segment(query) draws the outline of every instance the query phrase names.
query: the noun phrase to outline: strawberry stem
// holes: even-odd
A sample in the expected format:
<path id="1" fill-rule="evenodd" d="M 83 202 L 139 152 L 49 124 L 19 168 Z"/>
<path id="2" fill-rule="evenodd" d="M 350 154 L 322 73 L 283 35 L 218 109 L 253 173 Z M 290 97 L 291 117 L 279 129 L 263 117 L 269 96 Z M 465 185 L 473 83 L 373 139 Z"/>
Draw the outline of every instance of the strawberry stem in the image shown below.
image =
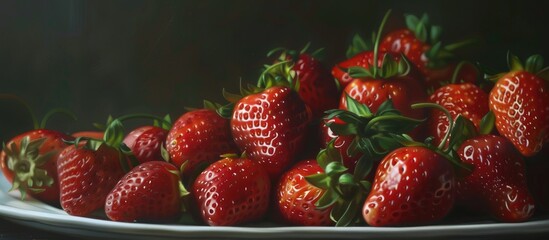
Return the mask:
<path id="1" fill-rule="evenodd" d="M 278 77 L 283 76 L 287 78 L 293 76 L 288 76 L 291 75 L 285 76 L 283 75 L 285 74 L 280 74 L 277 72 L 275 72 L 275 69 L 279 67 L 283 67 L 287 64 L 292 62 L 292 60 L 284 60 L 286 61 L 281 61 L 274 64 L 266 67 L 266 69 L 262 72 L 258 81 L 257 86 L 259 88 L 268 88 L 280 84 L 277 78 Z M 286 79 L 289 84 L 290 84 L 290 88 L 295 89 L 293 85 L 295 84 L 289 79 Z M 273 77 L 273 72 L 275 73 L 274 78 L 267 78 L 268 74 L 269 75 Z M 283 69 L 286 70 L 286 68 Z"/>
<path id="2" fill-rule="evenodd" d="M 388 18 L 389 17 L 392 10 L 390 9 L 389 9 L 384 16 L 377 33 L 376 35 L 376 39 L 374 43 L 374 48 L 373 67 L 373 76 L 374 78 L 378 76 L 377 74 L 378 70 L 378 49 L 381 36 L 382 32 L 386 22 L 387 22 Z"/>
<path id="3" fill-rule="evenodd" d="M 456 66 L 452 75 L 451 82 L 449 83 L 453 84 L 457 83 L 457 78 L 459 74 L 459 73 L 465 64 L 467 64 L 467 61 L 460 61 Z"/>
<path id="4" fill-rule="evenodd" d="M 72 119 L 76 121 L 77 119 L 76 115 L 72 112 L 66 109 L 60 108 L 55 108 L 46 113 L 46 115 L 45 115 L 40 123 L 39 128 L 43 129 L 44 128 L 45 128 L 47 123 L 52 116 L 57 113 L 62 113 L 68 116 Z"/>
<path id="5" fill-rule="evenodd" d="M 433 103 L 415 103 L 417 104 L 412 104 L 411 107 L 412 109 L 425 108 L 434 108 L 439 110 L 443 112 L 446 116 L 449 122 L 449 126 L 448 129 L 439 145 L 436 148 L 442 150 L 444 147 L 450 135 L 451 129 L 453 129 L 454 123 L 453 119 L 451 115 L 448 110 L 441 106 L 437 104 Z"/>

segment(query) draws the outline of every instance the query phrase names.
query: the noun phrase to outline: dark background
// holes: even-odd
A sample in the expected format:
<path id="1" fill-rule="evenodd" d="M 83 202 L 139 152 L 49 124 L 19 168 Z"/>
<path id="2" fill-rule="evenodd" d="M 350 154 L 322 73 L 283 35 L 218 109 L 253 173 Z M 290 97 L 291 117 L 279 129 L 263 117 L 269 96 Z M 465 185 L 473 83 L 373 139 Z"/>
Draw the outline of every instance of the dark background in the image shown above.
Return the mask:
<path id="1" fill-rule="evenodd" d="M 544 5 L 533 1 L 284 1 L 101 1 L 0 1 L 0 93 L 14 94 L 26 100 L 39 117 L 53 107 L 63 107 L 74 111 L 80 119 L 76 122 L 60 117 L 51 120 L 50 127 L 69 132 L 92 129 L 91 122 L 104 122 L 109 113 L 115 116 L 128 113 L 145 112 L 160 115 L 170 113 L 174 119 L 184 112 L 184 106 L 199 107 L 204 98 L 221 102 L 221 88 L 237 91 L 240 79 L 249 83 L 257 79 L 260 67 L 269 61 L 265 55 L 270 49 L 281 46 L 298 49 L 311 40 L 313 48 L 326 47 L 326 64 L 330 66 L 344 58 L 344 52 L 354 33 L 369 34 L 376 29 L 386 10 L 392 7 L 393 13 L 387 31 L 403 25 L 402 13 L 429 13 L 432 22 L 444 26 L 443 42 L 449 43 L 469 37 L 479 37 L 478 44 L 461 53 L 464 57 L 504 71 L 506 51 L 510 50 L 523 58 L 536 52 L 549 57 L 546 37 L 548 18 Z M 0 104 L 0 141 L 32 127 L 28 115 L 13 101 L 2 100 Z"/>

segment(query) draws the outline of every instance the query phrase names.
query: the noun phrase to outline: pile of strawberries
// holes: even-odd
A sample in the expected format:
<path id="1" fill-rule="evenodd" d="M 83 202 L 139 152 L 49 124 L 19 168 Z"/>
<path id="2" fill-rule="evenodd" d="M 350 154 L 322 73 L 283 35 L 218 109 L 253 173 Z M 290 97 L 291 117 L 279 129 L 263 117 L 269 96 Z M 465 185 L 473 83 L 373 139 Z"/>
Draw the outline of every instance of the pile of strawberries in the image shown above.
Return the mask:
<path id="1" fill-rule="evenodd" d="M 3 173 L 24 198 L 28 195 L 54 206 L 59 206 L 70 215 L 87 216 L 102 210 L 112 221 L 171 223 L 190 216 L 197 222 L 214 226 L 240 225 L 261 220 L 277 221 L 283 224 L 315 226 L 326 225 L 344 226 L 353 225 L 386 226 L 418 225 L 436 223 L 458 209 L 503 222 L 521 222 L 546 209 L 549 202 L 549 185 L 543 176 L 549 169 L 549 68 L 544 68 L 542 56 L 532 55 L 523 64 L 515 55 L 509 54 L 509 71 L 501 74 L 484 74 L 477 65 L 460 59 L 455 53 L 455 49 L 468 45 L 468 41 L 443 46 L 439 40 L 440 26 L 430 26 L 428 17 L 405 16 L 407 28 L 383 34 L 383 26 L 389 15 L 388 11 L 370 43 L 355 35 L 346 59 L 329 69 L 318 60 L 319 51 L 313 52 L 276 49 L 267 54 L 276 58 L 263 71 L 256 83 L 240 86 L 240 94 L 223 91 L 227 104 L 206 101 L 203 108 L 189 110 L 172 123 L 169 116 L 129 115 L 109 119 L 100 131 L 68 134 L 38 126 L 33 130 L 20 134 L 3 145 L 0 162 Z M 151 118 L 153 123 L 125 133 L 124 123 L 133 118 Z"/>

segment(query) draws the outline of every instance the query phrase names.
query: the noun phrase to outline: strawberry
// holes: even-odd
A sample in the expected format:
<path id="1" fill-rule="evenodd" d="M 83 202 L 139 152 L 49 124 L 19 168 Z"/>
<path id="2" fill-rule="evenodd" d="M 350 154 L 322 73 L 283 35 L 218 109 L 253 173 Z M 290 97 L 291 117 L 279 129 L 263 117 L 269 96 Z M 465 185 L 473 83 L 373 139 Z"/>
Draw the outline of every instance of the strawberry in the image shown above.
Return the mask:
<path id="1" fill-rule="evenodd" d="M 511 143 L 505 138 L 501 136 L 491 135 L 480 135 L 463 142 L 457 152 L 461 160 L 465 163 L 471 164 L 473 167 L 472 173 L 457 181 L 456 187 L 458 203 L 479 211 L 490 213 L 493 217 L 500 221 L 509 222 L 518 222 L 528 220 L 533 214 L 535 207 L 534 201 L 527 187 L 525 171 L 525 164 L 521 155 L 516 151 Z"/>
<path id="2" fill-rule="evenodd" d="M 387 141 L 390 137 L 390 134 L 403 134 L 413 129 L 423 121 L 402 116 L 399 112 L 393 105 L 391 100 L 387 100 L 381 104 L 376 112 L 372 112 L 367 105 L 360 103 L 348 95 L 346 102 L 349 110 L 336 109 L 327 111 L 326 120 L 326 133 L 330 135 L 324 137 L 327 142 L 326 145 L 331 146 L 340 152 L 343 165 L 348 168 L 350 173 L 354 172 L 360 158 L 365 158 L 369 160 L 378 162 L 382 157 L 400 145 L 395 142 Z"/>
<path id="3" fill-rule="evenodd" d="M 157 160 L 163 160 L 161 153 L 161 149 L 166 139 L 167 133 L 168 135 L 168 130 L 160 127 L 154 126 L 143 126 L 133 130 L 124 138 L 123 142 L 131 151 L 137 160 L 141 163 Z"/>
<path id="4" fill-rule="evenodd" d="M 464 83 L 460 84 L 451 84 L 438 88 L 430 97 L 430 101 L 440 105 L 449 111 L 454 120 L 459 115 L 461 115 L 472 122 L 478 131 L 480 131 L 480 125 L 482 118 L 489 112 L 488 101 L 488 94 L 486 93 L 476 85 L 469 83 Z M 428 125 L 428 135 L 434 137 L 433 142 L 434 144 L 439 145 L 449 128 L 448 120 L 444 113 L 435 109 L 431 110 Z"/>
<path id="5" fill-rule="evenodd" d="M 121 153 L 115 148 L 104 143 L 93 145 L 94 140 L 88 140 L 86 144 L 76 143 L 65 148 L 59 155 L 57 163 L 57 169 L 60 188 L 60 199 L 62 208 L 70 215 L 83 216 L 87 216 L 96 210 L 102 208 L 105 204 L 105 200 L 108 194 L 124 174 L 120 159 Z"/>
<path id="6" fill-rule="evenodd" d="M 59 205 L 59 185 L 57 177 L 57 170 L 56 163 L 60 152 L 68 145 L 63 141 L 72 141 L 74 138 L 58 131 L 46 129 L 46 125 L 51 116 L 57 113 L 63 113 L 74 119 L 77 119 L 72 113 L 63 109 L 54 109 L 45 114 L 41 122 L 39 123 L 34 113 L 27 103 L 19 97 L 11 95 L 0 94 L 0 99 L 5 100 L 11 100 L 21 105 L 23 109 L 27 110 L 32 119 L 34 129 L 20 134 L 14 137 L 6 143 L 2 143 L 2 150 L 0 153 L 0 167 L 4 176 L 12 185 L 10 191 L 18 189 L 21 194 L 21 199 L 25 199 L 27 195 L 29 195 L 48 204 L 55 205 Z"/>
<path id="7" fill-rule="evenodd" d="M 396 72 L 387 72 L 384 76 L 380 71 L 378 75 L 373 76 L 372 71 L 359 68 L 351 68 L 351 74 L 357 78 L 346 86 L 340 99 L 339 109 L 347 109 L 345 95 L 348 95 L 359 102 L 367 105 L 374 113 L 377 109 L 386 99 L 392 99 L 395 106 L 404 115 L 412 117 L 423 117 L 422 111 L 413 111 L 409 106 L 414 103 L 426 101 L 427 95 L 425 90 L 418 77 L 411 74 L 401 75 Z M 383 58 L 387 68 L 393 64 L 401 65 L 404 69 L 405 61 L 395 55 L 386 52 Z M 397 59 L 398 62 L 393 62 L 392 59 Z M 408 70 L 413 72 L 413 69 Z"/>
<path id="8" fill-rule="evenodd" d="M 173 165 L 169 163 L 161 161 L 152 161 L 141 164 L 134 168 L 123 177 L 110 192 L 107 196 L 105 206 L 105 212 L 108 218 L 114 221 L 137 222 L 172 222 L 178 219 L 181 214 L 182 204 L 182 195 L 188 194 L 182 186 L 178 169 Z"/>
<path id="9" fill-rule="evenodd" d="M 453 167 L 443 156 L 432 150 L 425 147 L 402 147 L 388 154 L 381 162 L 377 170 L 372 190 L 364 203 L 363 214 L 365 221 L 372 226 L 388 226 L 418 224 L 431 223 L 439 220 L 446 216 L 453 207 L 455 194 L 454 189 L 455 179 Z"/>
<path id="10" fill-rule="evenodd" d="M 271 182 L 268 174 L 260 165 L 244 156 L 240 158 L 234 158 L 227 156 L 227 157 L 213 163 L 198 175 L 193 184 L 191 190 L 203 221 L 209 225 L 214 226 L 225 226 L 238 225 L 259 220 L 265 215 L 268 209 Z"/>
<path id="11" fill-rule="evenodd" d="M 322 48 L 312 53 L 307 53 L 308 43 L 300 52 L 279 48 L 272 51 L 267 55 L 271 55 L 276 52 L 281 51 L 277 61 L 284 64 L 284 68 L 272 68 L 272 66 L 266 66 L 274 71 L 268 73 L 285 78 L 288 82 L 299 81 L 298 94 L 305 103 L 311 110 L 313 118 L 317 119 L 323 116 L 325 110 L 337 108 L 338 103 L 339 93 L 337 86 L 329 71 L 318 59 Z M 279 69 L 284 69 L 284 71 L 275 72 Z"/>
<path id="12" fill-rule="evenodd" d="M 185 163 L 186 164 L 181 175 L 185 176 L 192 172 L 195 167 L 201 164 L 208 164 L 218 160 L 220 155 L 230 153 L 236 153 L 239 151 L 233 141 L 228 120 L 222 117 L 209 107 L 193 110 L 186 113 L 179 117 L 168 133 L 166 140 L 166 149 L 169 154 L 171 162 L 179 168 Z"/>
<path id="13" fill-rule="evenodd" d="M 332 74 L 337 81 L 338 81 L 341 88 L 346 89 L 344 88 L 357 78 L 352 77 L 347 70 L 353 67 L 359 67 L 367 69 L 371 68 L 373 66 L 374 52 L 369 50 L 364 51 L 359 53 L 353 56 L 351 56 L 347 59 L 339 63 L 332 68 Z M 392 55 L 394 59 L 392 60 L 398 61 L 400 58 L 396 55 Z M 382 60 L 378 58 L 378 66 L 381 66 Z"/>
<path id="14" fill-rule="evenodd" d="M 55 205 L 59 204 L 59 184 L 57 178 L 57 171 L 56 162 L 61 151 L 67 146 L 64 142 L 64 139 L 68 141 L 73 139 L 72 137 L 57 131 L 44 129 L 38 129 L 23 133 L 11 139 L 8 143 L 3 145 L 3 149 L 0 155 L 0 166 L 4 175 L 12 184 L 12 189 L 19 189 L 23 199 L 28 194 L 44 202 Z"/>
<path id="15" fill-rule="evenodd" d="M 459 145 L 465 131 L 466 119 L 460 116 L 454 121 L 450 113 L 440 105 L 429 103 L 413 104 L 414 109 L 427 107 L 436 108 L 444 112 L 450 123 L 449 131 L 445 135 L 445 139 L 452 135 L 452 139 L 446 146 L 445 141 L 437 146 L 416 142 L 405 136 L 393 136 L 405 146 L 397 149 L 385 156 L 378 166 L 372 188 L 363 206 L 363 216 L 367 224 L 374 226 L 391 226 L 424 224 L 438 221 L 446 216 L 452 210 L 455 200 L 455 166 L 470 171 L 470 167 L 460 162 L 456 157 L 455 148 Z"/>
<path id="16" fill-rule="evenodd" d="M 405 15 L 407 29 L 398 29 L 387 34 L 380 43 L 380 47 L 381 51 L 402 53 L 417 67 L 424 77 L 426 88 L 434 90 L 444 85 L 453 78 L 457 78 L 456 80 L 475 83 L 479 74 L 478 69 L 473 65 L 469 63 L 462 63 L 458 64 L 452 61 L 455 56 L 453 52 L 456 49 L 471 42 L 466 41 L 444 46 L 440 42 L 441 27 L 436 25 L 430 26 L 428 17 L 425 13 L 421 18 L 411 15 Z"/>
<path id="17" fill-rule="evenodd" d="M 278 177 L 295 159 L 304 144 L 304 136 L 311 114 L 308 108 L 295 91 L 287 87 L 275 86 L 271 86 L 262 91 L 248 95 L 237 101 L 230 122 L 233 138 L 238 147 L 244 152 L 248 153 L 249 158 L 257 162 L 266 169 L 270 176 L 274 179 Z"/>
<path id="18" fill-rule="evenodd" d="M 516 56 L 508 53 L 508 61 L 511 71 L 506 73 L 501 73 L 492 78 L 497 81 L 490 93 L 489 98 L 489 106 L 491 111 L 493 111 L 496 120 L 495 125 L 499 133 L 510 140 L 523 156 L 531 156 L 540 151 L 544 143 L 549 140 L 549 86 L 546 68 L 542 69 L 543 65 L 543 58 L 539 55 L 534 55 L 528 58 L 525 67 Z"/>
<path id="19" fill-rule="evenodd" d="M 373 112 L 377 112 L 382 103 L 391 98 L 393 105 L 402 115 L 413 118 L 420 119 L 426 116 L 425 110 L 411 110 L 410 105 L 415 103 L 426 102 L 427 98 L 427 94 L 416 72 L 415 67 L 411 66 L 405 58 L 389 52 L 379 52 L 378 47 L 379 37 L 390 12 L 388 12 L 382 22 L 377 35 L 373 52 L 373 61 L 380 61 L 378 56 L 382 55 L 381 65 L 371 65 L 369 69 L 358 67 L 350 67 L 348 70 L 350 75 L 355 79 L 346 86 L 340 99 L 340 109 L 348 109 L 347 102 L 347 95 L 359 102 L 365 104 Z M 414 135 L 420 135 L 418 129 Z"/>
<path id="20" fill-rule="evenodd" d="M 306 181 L 304 177 L 314 174 L 323 173 L 323 169 L 314 160 L 305 160 L 297 163 L 289 170 L 283 174 L 278 183 L 276 194 L 278 207 L 283 219 L 289 224 L 307 226 L 327 226 L 335 224 L 330 219 L 331 207 L 323 209 L 317 209 L 315 204 L 320 198 L 325 190 L 315 187 Z"/>

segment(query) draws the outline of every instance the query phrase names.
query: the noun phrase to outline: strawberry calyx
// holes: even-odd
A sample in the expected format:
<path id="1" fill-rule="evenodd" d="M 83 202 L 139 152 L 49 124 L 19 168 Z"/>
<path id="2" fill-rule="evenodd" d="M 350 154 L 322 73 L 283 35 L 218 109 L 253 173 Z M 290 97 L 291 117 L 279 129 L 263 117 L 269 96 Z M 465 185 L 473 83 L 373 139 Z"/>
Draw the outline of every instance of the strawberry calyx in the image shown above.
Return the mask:
<path id="1" fill-rule="evenodd" d="M 484 135 L 491 134 L 495 126 L 495 116 L 493 112 L 492 111 L 488 111 L 488 113 L 484 116 L 482 118 L 479 125 L 479 135 Z"/>
<path id="2" fill-rule="evenodd" d="M 382 59 L 381 65 L 378 65 L 379 49 L 380 38 L 385 25 L 390 15 L 391 11 L 392 10 L 388 10 L 384 16 L 377 33 L 374 33 L 374 46 L 373 50 L 374 54 L 373 58 L 372 63 L 368 69 L 361 67 L 357 66 L 351 67 L 346 70 L 352 78 L 380 78 L 387 79 L 398 76 L 403 76 L 407 75 L 410 71 L 410 63 L 405 56 L 401 53 L 401 57 L 398 61 L 394 59 L 393 55 L 389 53 L 384 53 Z"/>
<path id="3" fill-rule="evenodd" d="M 26 136 L 21 139 L 19 148 L 14 142 L 6 146 L 3 142 L 2 148 L 6 155 L 8 169 L 14 173 L 15 175 L 10 191 L 19 190 L 21 194 L 21 198 L 25 200 L 27 191 L 34 193 L 39 193 L 45 191 L 45 187 L 49 187 L 54 184 L 54 180 L 45 169 L 40 168 L 45 164 L 58 152 L 54 150 L 50 151 L 43 154 L 39 154 L 39 150 L 47 138 L 41 138 L 30 140 L 30 136 Z"/>
<path id="4" fill-rule="evenodd" d="M 379 79 L 377 78 L 386 79 L 390 79 L 394 77 L 400 77 L 408 75 L 411 69 L 409 60 L 401 53 L 399 61 L 394 60 L 393 54 L 388 53 L 384 53 L 381 65 L 378 67 L 374 64 L 367 69 L 359 66 L 354 66 L 347 69 L 349 75 L 353 78 L 372 78 Z"/>
<path id="5" fill-rule="evenodd" d="M 95 123 L 94 126 L 100 129 L 104 129 L 103 139 L 98 139 L 86 137 L 79 137 L 72 141 L 64 141 L 68 144 L 74 144 L 76 148 L 81 147 L 94 151 L 97 151 L 102 144 L 104 144 L 117 150 L 119 154 L 119 160 L 124 172 L 128 172 L 135 166 L 139 165 L 139 163 L 132 151 L 127 145 L 123 143 L 125 136 L 125 129 L 123 123 L 125 121 L 133 119 L 153 119 L 153 126 L 160 127 L 168 131 L 172 126 L 170 114 L 163 117 L 149 114 L 130 114 L 115 118 L 109 115 L 105 125 Z M 169 155 L 162 146 L 161 151 L 162 156 L 165 161 L 167 156 L 169 160 Z M 79 144 L 84 140 L 86 144 Z"/>
<path id="6" fill-rule="evenodd" d="M 435 25 L 431 25 L 429 22 L 429 16 L 425 13 L 419 18 L 412 14 L 404 14 L 405 22 L 408 29 L 413 32 L 417 39 L 424 43 L 430 44 L 434 44 L 439 42 L 440 37 L 442 30 L 441 26 Z"/>
<path id="7" fill-rule="evenodd" d="M 503 76 L 510 72 L 526 71 L 540 77 L 546 81 L 549 81 L 549 66 L 544 66 L 544 60 L 542 56 L 538 54 L 531 55 L 527 58 L 525 63 L 522 62 L 519 57 L 513 54 L 509 51 L 507 54 L 507 62 L 509 70 L 508 72 L 503 72 L 495 74 L 489 74 L 485 76 L 486 79 L 493 82 L 497 82 Z"/>
<path id="8" fill-rule="evenodd" d="M 352 156 L 359 152 L 368 154 L 368 158 L 375 159 L 379 159 L 385 155 L 394 148 L 397 143 L 391 139 L 389 133 L 398 134 L 402 134 L 410 131 L 426 120 L 422 119 L 415 119 L 404 116 L 394 107 L 391 99 L 387 100 L 380 105 L 376 113 L 372 113 L 366 105 L 361 103 L 346 94 L 347 110 L 337 109 L 327 111 L 326 120 L 330 119 L 339 118 L 344 123 L 330 122 L 325 123 L 336 135 L 347 136 L 353 136 L 355 137 L 350 146 L 347 154 Z"/>
<path id="9" fill-rule="evenodd" d="M 447 65 L 449 62 L 457 57 L 453 52 L 458 49 L 476 42 L 476 39 L 468 39 L 447 45 L 443 45 L 440 39 L 442 28 L 438 25 L 434 25 L 430 24 L 428 15 L 424 13 L 420 18 L 411 14 L 405 14 L 405 20 L 407 28 L 410 30 L 419 41 L 430 46 L 428 50 L 425 52 L 425 56 L 428 60 L 427 67 L 432 68 L 439 68 Z"/>
<path id="10" fill-rule="evenodd" d="M 430 45 L 429 49 L 425 52 L 425 56 L 429 59 L 427 66 L 430 68 L 434 68 L 447 65 L 447 59 L 455 57 L 454 55 L 444 47 L 442 45 L 440 38 L 442 32 L 442 28 L 437 25 L 431 25 L 429 22 L 429 16 L 424 13 L 419 19 L 416 15 L 409 14 L 405 14 L 405 20 L 407 28 L 411 31 L 418 40 L 425 44 Z"/>
<path id="11" fill-rule="evenodd" d="M 365 200 L 370 189 L 371 183 L 364 179 L 348 173 L 347 169 L 342 162 L 340 153 L 334 147 L 334 140 L 327 144 L 327 148 L 320 151 L 317 156 L 317 160 L 321 168 L 324 169 L 324 173 L 310 175 L 305 177 L 307 182 L 317 187 L 326 190 L 314 205 L 319 209 L 325 209 L 331 206 L 330 216 L 331 220 L 336 222 L 336 226 L 347 226 L 358 222 L 360 213 L 359 209 L 364 200 Z M 369 173 L 373 165 L 373 161 L 360 161 L 368 165 L 363 167 L 365 174 Z"/>
<path id="12" fill-rule="evenodd" d="M 317 208 L 323 209 L 332 206 L 331 219 L 336 222 L 336 226 L 348 226 L 360 220 L 360 207 L 369 193 L 371 184 L 366 178 L 372 170 L 374 163 L 391 151 L 402 146 L 399 141 L 393 138 L 392 134 L 408 132 L 424 121 L 403 116 L 394 107 L 390 99 L 381 104 L 376 113 L 372 113 L 369 108 L 349 96 L 346 96 L 348 110 L 333 109 L 326 112 L 327 126 L 338 136 L 355 136 L 345 154 L 352 156 L 362 154 L 356 164 L 354 172 L 350 173 L 343 163 L 341 153 L 334 146 L 335 139 L 331 140 L 325 149 L 321 150 L 317 156 L 317 162 L 324 172 L 306 177 L 307 181 L 313 185 L 326 191 L 316 204 Z M 328 119 L 339 118 L 344 123 L 329 122 Z"/>
<path id="13" fill-rule="evenodd" d="M 303 54 L 307 54 L 316 59 L 322 59 L 323 57 L 323 53 L 324 49 L 320 48 L 310 53 L 309 54 L 309 50 L 311 44 L 309 41 L 301 50 L 297 51 L 292 49 L 288 49 L 283 47 L 280 47 L 273 49 L 267 53 L 267 57 L 271 57 L 277 53 L 280 52 L 279 56 L 277 58 L 277 62 L 290 60 L 292 61 L 292 65 L 298 60 L 299 56 Z"/>
<path id="14" fill-rule="evenodd" d="M 222 95 L 229 103 L 225 105 L 218 105 L 214 104 L 217 113 L 224 118 L 231 119 L 233 110 L 236 103 L 246 96 L 262 92 L 266 89 L 277 86 L 287 87 L 296 92 L 298 92 L 300 84 L 299 80 L 296 77 L 296 72 L 292 69 L 293 65 L 292 60 L 284 60 L 270 65 L 266 65 L 264 71 L 262 72 L 256 85 L 248 84 L 244 87 L 240 82 L 240 93 L 238 94 L 229 92 L 225 89 L 222 90 Z"/>
<path id="15" fill-rule="evenodd" d="M 360 53 L 367 51 L 371 51 L 373 48 L 373 43 L 375 42 L 376 36 L 375 32 L 374 31 L 372 34 L 372 39 L 371 41 L 367 41 L 362 38 L 359 34 L 355 34 L 352 39 L 351 43 L 349 46 L 346 51 L 346 58 L 349 59 Z"/>

